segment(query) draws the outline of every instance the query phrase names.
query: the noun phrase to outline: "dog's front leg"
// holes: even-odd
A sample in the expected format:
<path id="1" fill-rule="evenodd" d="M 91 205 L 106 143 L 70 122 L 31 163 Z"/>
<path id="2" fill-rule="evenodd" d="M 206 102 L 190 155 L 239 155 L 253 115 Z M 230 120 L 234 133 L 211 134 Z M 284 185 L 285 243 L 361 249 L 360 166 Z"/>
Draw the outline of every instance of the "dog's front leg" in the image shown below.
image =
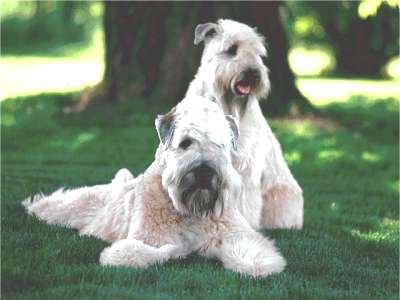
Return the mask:
<path id="1" fill-rule="evenodd" d="M 222 238 L 221 243 L 214 246 L 214 248 L 209 250 L 211 256 L 215 256 L 221 260 L 226 268 L 241 273 L 250 275 L 256 277 L 264 277 L 272 273 L 277 273 L 282 271 L 286 264 L 285 260 L 276 249 L 272 241 L 269 240 L 257 232 L 253 231 L 249 232 L 241 232 L 229 234 L 229 235 Z"/>
<path id="2" fill-rule="evenodd" d="M 160 247 L 159 248 L 148 245 L 139 240 L 133 239 L 124 239 L 114 243 L 109 247 L 104 249 L 100 256 L 100 262 L 102 265 L 119 266 L 123 266 L 146 267 L 156 263 L 161 263 L 166 261 L 171 258 L 176 258 L 184 255 L 184 252 L 179 245 L 167 244 Z"/>

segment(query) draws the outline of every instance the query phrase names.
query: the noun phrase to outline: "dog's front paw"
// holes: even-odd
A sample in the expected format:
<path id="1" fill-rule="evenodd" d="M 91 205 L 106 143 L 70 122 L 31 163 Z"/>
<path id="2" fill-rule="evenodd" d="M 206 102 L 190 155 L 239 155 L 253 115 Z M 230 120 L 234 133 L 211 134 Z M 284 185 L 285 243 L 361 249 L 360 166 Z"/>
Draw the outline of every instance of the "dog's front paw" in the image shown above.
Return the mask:
<path id="1" fill-rule="evenodd" d="M 266 257 L 259 260 L 256 260 L 252 268 L 251 269 L 250 275 L 254 276 L 255 277 L 265 277 L 273 273 L 278 273 L 283 271 L 286 265 L 286 261 L 285 260 L 282 256 L 278 255 L 276 256 Z"/>
<path id="2" fill-rule="evenodd" d="M 184 247 L 172 244 L 166 244 L 162 246 L 159 249 L 163 256 L 176 259 L 177 258 L 181 257 L 185 257 L 187 255 L 191 252 L 191 247 Z"/>
<path id="3" fill-rule="evenodd" d="M 101 252 L 99 260 L 100 264 L 104 266 L 113 266 L 121 265 L 121 258 L 119 257 L 117 252 L 110 248 L 112 248 L 113 247 L 110 247 L 106 248 Z"/>
<path id="4" fill-rule="evenodd" d="M 224 263 L 225 267 L 234 271 L 242 274 L 246 274 L 255 277 L 265 277 L 273 273 L 278 273 L 284 270 L 285 266 L 286 266 L 286 262 L 284 258 L 278 255 L 279 256 L 265 257 L 260 259 L 256 259 L 253 261 L 248 259 L 246 260 L 237 260 Z"/>
<path id="5" fill-rule="evenodd" d="M 175 245 L 167 244 L 159 248 L 148 245 L 139 240 L 124 239 L 116 242 L 109 247 L 104 249 L 100 256 L 100 264 L 104 265 L 123 266 L 147 267 L 158 262 L 163 262 L 171 258 L 178 257 L 183 255 L 182 249 Z"/>
<path id="6" fill-rule="evenodd" d="M 116 266 L 128 266 L 145 267 L 149 266 L 152 262 L 152 253 L 148 251 L 146 253 L 146 246 L 140 241 L 136 241 L 121 240 L 113 244 L 109 247 L 104 249 L 100 255 L 100 259 L 99 260 L 101 265 Z"/>
<path id="7" fill-rule="evenodd" d="M 274 246 L 273 242 L 264 237 L 260 234 L 256 232 L 244 232 L 234 234 L 224 240 L 217 252 L 217 256 L 221 259 L 225 267 L 237 272 L 250 275 L 254 277 L 264 277 L 274 273 L 282 272 L 286 265 L 286 261 L 280 254 Z"/>

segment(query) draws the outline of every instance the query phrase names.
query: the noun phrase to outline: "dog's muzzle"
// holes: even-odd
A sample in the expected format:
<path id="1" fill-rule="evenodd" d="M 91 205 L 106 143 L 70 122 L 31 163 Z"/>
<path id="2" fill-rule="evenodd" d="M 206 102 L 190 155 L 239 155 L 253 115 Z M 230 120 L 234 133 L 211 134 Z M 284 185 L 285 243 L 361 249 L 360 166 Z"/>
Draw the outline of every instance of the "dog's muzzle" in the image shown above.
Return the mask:
<path id="1" fill-rule="evenodd" d="M 215 182 L 215 177 L 217 176 L 215 170 L 210 167 L 206 164 L 202 164 L 193 170 L 194 176 L 194 185 L 200 188 L 207 189 L 212 189 L 213 187 L 213 179 Z"/>
<path id="2" fill-rule="evenodd" d="M 254 68 L 248 68 L 248 69 L 242 72 L 233 80 L 232 87 L 233 92 L 238 95 L 242 96 L 246 96 L 250 94 L 259 84 L 261 80 L 261 75 L 260 71 Z"/>
<path id="3" fill-rule="evenodd" d="M 191 214 L 199 216 L 211 214 L 219 197 L 220 179 L 216 170 L 207 163 L 201 163 L 193 168 L 182 177 L 180 187 L 182 191 L 181 196 L 181 202 Z"/>

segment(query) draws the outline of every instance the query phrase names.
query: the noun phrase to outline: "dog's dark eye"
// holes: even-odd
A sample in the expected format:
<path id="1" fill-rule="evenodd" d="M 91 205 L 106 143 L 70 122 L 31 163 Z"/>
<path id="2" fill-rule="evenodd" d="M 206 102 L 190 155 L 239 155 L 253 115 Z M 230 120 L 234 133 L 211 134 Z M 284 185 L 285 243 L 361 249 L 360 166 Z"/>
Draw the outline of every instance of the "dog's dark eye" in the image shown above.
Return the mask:
<path id="1" fill-rule="evenodd" d="M 180 148 L 184 150 L 185 150 L 192 144 L 192 140 L 188 138 L 184 139 L 184 140 L 180 142 L 179 147 Z"/>
<path id="2" fill-rule="evenodd" d="M 231 45 L 227 51 L 227 55 L 228 54 L 232 56 L 235 56 L 238 48 L 239 47 L 235 44 L 232 45 L 232 47 Z"/>

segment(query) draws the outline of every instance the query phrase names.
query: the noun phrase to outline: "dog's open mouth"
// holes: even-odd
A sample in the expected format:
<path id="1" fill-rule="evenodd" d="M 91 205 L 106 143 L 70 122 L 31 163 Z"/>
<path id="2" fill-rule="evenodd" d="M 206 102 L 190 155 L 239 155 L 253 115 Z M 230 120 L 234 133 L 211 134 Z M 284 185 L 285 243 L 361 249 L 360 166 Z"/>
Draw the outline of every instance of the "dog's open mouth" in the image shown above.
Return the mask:
<path id="1" fill-rule="evenodd" d="M 240 95 L 249 95 L 251 92 L 252 87 L 251 86 L 249 83 L 244 80 L 237 82 L 234 86 L 235 92 Z"/>
<path id="2" fill-rule="evenodd" d="M 241 96 L 246 96 L 250 94 L 255 88 L 259 83 L 260 79 L 260 75 L 258 71 L 254 70 L 248 70 L 246 71 L 241 73 L 238 77 L 236 81 L 233 86 L 233 89 L 235 93 Z"/>

